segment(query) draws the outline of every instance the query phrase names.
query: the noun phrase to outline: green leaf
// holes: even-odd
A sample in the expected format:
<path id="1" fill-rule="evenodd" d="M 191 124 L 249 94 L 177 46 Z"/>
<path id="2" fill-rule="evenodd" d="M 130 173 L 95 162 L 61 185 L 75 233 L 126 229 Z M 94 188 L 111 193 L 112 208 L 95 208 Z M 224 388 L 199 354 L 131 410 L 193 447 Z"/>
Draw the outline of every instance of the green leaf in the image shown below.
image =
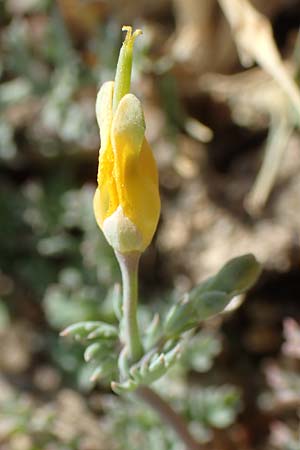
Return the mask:
<path id="1" fill-rule="evenodd" d="M 146 329 L 145 334 L 143 338 L 144 346 L 146 349 L 150 349 L 153 345 L 158 339 L 161 332 L 161 324 L 160 317 L 158 313 L 156 313 L 153 318 L 152 320 Z"/>
<path id="2" fill-rule="evenodd" d="M 115 372 L 117 365 L 117 361 L 115 357 L 111 356 L 107 358 L 96 367 L 91 376 L 90 379 L 93 382 L 95 382 L 101 378 L 103 378 L 109 375 L 111 375 Z"/>
<path id="3" fill-rule="evenodd" d="M 94 360 L 100 360 L 105 358 L 109 356 L 113 350 L 113 349 L 112 345 L 108 342 L 104 341 L 99 341 L 101 342 L 95 342 L 87 347 L 84 353 L 84 358 L 86 362 L 88 362 Z"/>
<path id="4" fill-rule="evenodd" d="M 178 359 L 181 354 L 181 345 L 175 342 L 168 352 L 162 352 L 160 353 L 151 351 L 145 355 L 144 355 L 142 359 L 132 366 L 129 370 L 129 378 L 122 384 L 123 386 L 125 382 L 126 389 L 134 390 L 140 385 L 148 385 L 152 383 L 163 376 L 168 370 Z"/>
<path id="5" fill-rule="evenodd" d="M 254 256 L 249 254 L 231 260 L 214 276 L 208 279 L 193 289 L 190 293 L 186 294 L 182 300 L 171 308 L 166 318 L 164 326 L 165 333 L 169 336 L 175 336 L 181 333 L 197 326 L 199 322 L 207 319 L 223 311 L 233 297 L 249 289 L 257 280 L 261 272 L 261 266 L 256 260 Z"/>
<path id="6" fill-rule="evenodd" d="M 222 292 L 215 291 L 209 292 L 203 292 L 198 295 L 197 296 L 193 290 L 190 295 L 185 298 L 182 302 L 174 306 L 170 311 L 166 319 L 165 326 L 165 330 L 167 334 L 174 335 L 179 334 L 192 328 L 198 325 L 199 321 L 204 320 L 222 311 L 227 305 L 231 299 L 228 295 Z"/>
<path id="7" fill-rule="evenodd" d="M 251 288 L 255 284 L 261 273 L 261 266 L 254 256 L 251 254 L 247 254 L 242 256 L 234 258 L 227 262 L 223 267 L 216 275 L 200 285 L 201 290 L 209 291 L 213 290 L 225 292 L 232 297 L 242 293 Z M 197 293 L 197 287 L 194 292 Z"/>
<path id="8" fill-rule="evenodd" d="M 111 325 L 104 322 L 98 321 L 87 321 L 85 322 L 79 322 L 71 325 L 61 332 L 60 335 L 64 337 L 69 336 L 73 337 L 78 340 L 83 339 L 88 339 L 103 338 L 107 339 L 111 338 L 115 338 L 118 336 L 118 332 L 117 328 Z"/>
<path id="9" fill-rule="evenodd" d="M 136 382 L 132 380 L 126 380 L 126 381 L 122 383 L 114 382 L 114 380 L 111 384 L 111 387 L 114 392 L 119 395 L 120 395 L 134 391 L 138 386 Z"/>

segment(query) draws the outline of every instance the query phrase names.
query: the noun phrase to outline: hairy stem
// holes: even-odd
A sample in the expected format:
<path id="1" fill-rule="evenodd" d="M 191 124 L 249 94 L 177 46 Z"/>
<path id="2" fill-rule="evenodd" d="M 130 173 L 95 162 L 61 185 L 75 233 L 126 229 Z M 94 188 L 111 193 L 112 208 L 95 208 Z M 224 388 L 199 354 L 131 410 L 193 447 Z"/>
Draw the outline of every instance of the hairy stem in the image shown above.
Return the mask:
<path id="1" fill-rule="evenodd" d="M 181 416 L 161 397 L 153 390 L 150 387 L 142 386 L 138 388 L 136 392 L 138 396 L 154 409 L 167 424 L 172 427 L 175 432 L 185 445 L 187 450 L 201 450 L 202 446 L 197 442 L 191 434 L 185 422 Z"/>
<path id="2" fill-rule="evenodd" d="M 116 252 L 116 256 L 120 266 L 122 276 L 123 292 L 124 335 L 124 346 L 127 351 L 130 362 L 134 362 L 140 358 L 143 354 L 143 349 L 140 337 L 137 320 L 138 277 L 138 269 L 140 253 L 135 252 L 124 254 Z M 186 446 L 187 450 L 201 450 L 200 444 L 195 440 L 189 431 L 187 425 L 181 416 L 162 398 L 154 391 L 150 388 L 146 386 L 141 386 L 136 390 L 136 394 L 159 414 L 164 421 L 171 427 Z"/>
<path id="3" fill-rule="evenodd" d="M 143 351 L 137 320 L 137 309 L 138 287 L 138 268 L 140 256 L 140 252 L 133 252 L 122 254 L 116 251 L 116 256 L 118 260 L 122 275 L 123 295 L 124 332 L 124 344 L 127 350 L 130 362 L 134 362 L 142 356 Z"/>

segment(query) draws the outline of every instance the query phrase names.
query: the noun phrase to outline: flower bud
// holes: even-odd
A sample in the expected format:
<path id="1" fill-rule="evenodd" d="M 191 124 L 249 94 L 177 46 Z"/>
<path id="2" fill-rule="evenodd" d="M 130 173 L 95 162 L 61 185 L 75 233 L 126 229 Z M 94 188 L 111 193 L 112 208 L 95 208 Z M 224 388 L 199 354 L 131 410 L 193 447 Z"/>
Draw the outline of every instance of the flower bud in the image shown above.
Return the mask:
<path id="1" fill-rule="evenodd" d="M 101 146 L 99 155 L 98 184 L 94 199 L 94 211 L 97 222 L 109 243 L 115 250 L 121 253 L 134 252 L 143 252 L 151 241 L 157 226 L 160 212 L 160 201 L 158 187 L 158 174 L 156 164 L 151 149 L 145 137 L 145 122 L 141 103 L 134 95 L 129 93 L 133 41 L 140 32 L 135 32 L 132 36 L 130 27 L 126 27 L 127 33 L 119 58 L 115 82 L 106 82 L 101 88 L 98 94 L 96 104 L 96 115 L 100 130 Z"/>

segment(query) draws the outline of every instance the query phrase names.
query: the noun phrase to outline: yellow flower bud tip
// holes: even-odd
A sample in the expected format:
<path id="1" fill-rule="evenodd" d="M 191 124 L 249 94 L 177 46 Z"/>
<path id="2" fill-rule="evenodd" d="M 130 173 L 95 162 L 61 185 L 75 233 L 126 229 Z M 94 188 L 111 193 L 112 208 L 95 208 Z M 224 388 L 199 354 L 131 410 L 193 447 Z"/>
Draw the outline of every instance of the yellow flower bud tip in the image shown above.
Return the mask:
<path id="1" fill-rule="evenodd" d="M 143 34 L 142 30 L 139 29 L 135 30 L 132 34 L 132 27 L 130 26 L 125 25 L 122 27 L 122 31 L 126 31 L 126 33 L 124 43 L 133 45 L 134 42 L 136 38 L 137 37 L 142 34 Z"/>

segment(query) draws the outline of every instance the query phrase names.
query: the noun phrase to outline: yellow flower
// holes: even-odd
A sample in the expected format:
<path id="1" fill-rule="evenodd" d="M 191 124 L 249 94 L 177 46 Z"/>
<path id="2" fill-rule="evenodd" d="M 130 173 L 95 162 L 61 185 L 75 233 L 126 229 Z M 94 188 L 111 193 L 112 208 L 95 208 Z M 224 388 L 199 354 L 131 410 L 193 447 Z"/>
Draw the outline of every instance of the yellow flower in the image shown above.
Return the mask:
<path id="1" fill-rule="evenodd" d="M 135 251 L 142 252 L 150 243 L 157 226 L 160 212 L 160 201 L 158 187 L 158 176 L 156 164 L 150 147 L 145 137 L 145 122 L 141 103 L 134 95 L 126 92 L 130 87 L 131 55 L 133 42 L 137 32 L 132 35 L 130 27 L 125 27 L 128 31 L 120 53 L 115 82 L 106 82 L 101 88 L 98 94 L 96 104 L 96 115 L 100 130 L 101 146 L 99 155 L 98 184 L 94 199 L 94 211 L 97 222 L 111 246 L 119 252 L 124 253 Z M 128 80 L 128 68 L 130 71 Z"/>

